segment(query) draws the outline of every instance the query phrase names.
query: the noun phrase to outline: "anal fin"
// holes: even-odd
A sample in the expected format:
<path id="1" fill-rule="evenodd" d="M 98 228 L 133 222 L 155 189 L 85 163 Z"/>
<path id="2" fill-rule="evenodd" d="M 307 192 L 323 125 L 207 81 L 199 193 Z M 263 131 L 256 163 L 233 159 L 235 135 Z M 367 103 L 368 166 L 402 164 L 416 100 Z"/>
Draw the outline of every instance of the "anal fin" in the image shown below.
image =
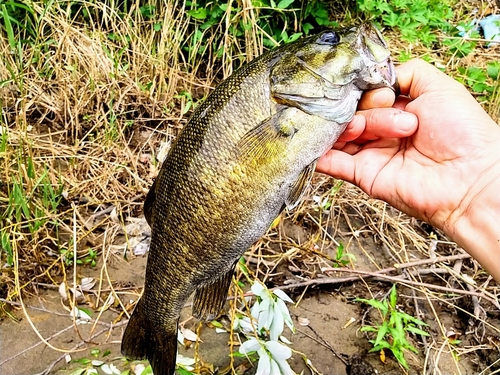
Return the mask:
<path id="1" fill-rule="evenodd" d="M 297 205 L 304 194 L 309 184 L 313 177 L 316 166 L 317 160 L 310 164 L 302 171 L 297 180 L 293 185 L 291 190 L 285 202 L 288 209 L 292 209 Z"/>
<path id="2" fill-rule="evenodd" d="M 226 272 L 213 282 L 202 286 L 197 289 L 195 293 L 192 311 L 192 315 L 196 318 L 201 320 L 208 321 L 215 319 L 223 307 L 227 297 L 229 287 L 235 270 L 236 263 L 233 264 L 230 270 Z"/>

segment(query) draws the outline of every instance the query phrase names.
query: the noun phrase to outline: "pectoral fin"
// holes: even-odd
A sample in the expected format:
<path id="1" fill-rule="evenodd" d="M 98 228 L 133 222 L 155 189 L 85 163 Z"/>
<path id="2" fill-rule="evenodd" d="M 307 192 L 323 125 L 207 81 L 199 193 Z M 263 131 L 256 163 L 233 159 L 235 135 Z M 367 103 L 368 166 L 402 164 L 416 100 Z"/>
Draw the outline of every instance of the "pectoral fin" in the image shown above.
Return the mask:
<path id="1" fill-rule="evenodd" d="M 301 173 L 298 179 L 293 185 L 291 190 L 285 202 L 288 209 L 292 209 L 297 205 L 304 194 L 313 176 L 316 166 L 317 161 L 315 161 L 308 165 Z"/>
<path id="2" fill-rule="evenodd" d="M 289 112 L 291 109 L 283 109 L 270 117 L 244 135 L 237 145 L 239 153 L 244 160 L 247 159 L 270 160 L 284 150 L 286 144 L 291 138 L 298 131 L 293 119 Z"/>
<path id="3" fill-rule="evenodd" d="M 231 268 L 231 269 L 223 274 L 211 284 L 205 285 L 197 289 L 195 293 L 192 311 L 192 314 L 195 318 L 206 321 L 210 321 L 216 318 L 223 306 L 226 300 L 230 283 L 231 283 L 237 261 Z"/>

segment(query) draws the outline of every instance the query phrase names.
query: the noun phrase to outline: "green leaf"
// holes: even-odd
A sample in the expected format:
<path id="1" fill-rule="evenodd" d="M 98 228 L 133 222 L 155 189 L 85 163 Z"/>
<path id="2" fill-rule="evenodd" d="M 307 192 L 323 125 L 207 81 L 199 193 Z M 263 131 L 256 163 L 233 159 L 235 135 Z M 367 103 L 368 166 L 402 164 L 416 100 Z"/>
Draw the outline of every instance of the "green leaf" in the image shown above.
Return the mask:
<path id="1" fill-rule="evenodd" d="M 177 367 L 176 372 L 177 374 L 182 375 L 193 375 L 193 372 L 189 371 L 184 368 L 180 367 Z M 143 373 L 141 375 L 145 373 L 143 371 Z"/>
<path id="2" fill-rule="evenodd" d="M 379 344 L 384 338 L 388 330 L 388 327 L 387 322 L 385 322 L 379 327 L 378 331 L 377 336 L 375 340 L 374 345 L 375 346 L 379 345 Z"/>
<path id="3" fill-rule="evenodd" d="M 188 15 L 189 15 L 195 19 L 204 20 L 207 18 L 208 13 L 206 8 L 202 8 L 200 9 L 187 11 Z"/>
<path id="4" fill-rule="evenodd" d="M 304 34 L 308 35 L 310 31 L 314 28 L 310 23 L 306 23 L 302 25 L 302 29 L 304 32 Z"/>
<path id="5" fill-rule="evenodd" d="M 250 353 L 247 354 L 243 354 L 237 351 L 230 354 L 233 357 L 242 358 L 246 358 Z"/>
<path id="6" fill-rule="evenodd" d="M 16 40 L 15 40 L 13 28 L 11 22 L 11 18 L 7 11 L 6 5 L 2 4 L 1 8 L 2 12 L 2 16 L 3 16 L 8 39 L 11 50 L 15 51 L 16 47 Z"/>
<path id="7" fill-rule="evenodd" d="M 379 351 L 382 349 L 391 349 L 392 347 L 388 342 L 383 340 L 376 346 L 370 350 L 370 352 L 374 352 Z M 375 342 L 372 340 L 369 341 L 373 344 Z"/>
<path id="8" fill-rule="evenodd" d="M 85 365 L 89 364 L 91 361 L 90 359 L 86 358 L 82 358 L 80 359 L 73 360 L 70 362 L 79 363 Z"/>
<path id="9" fill-rule="evenodd" d="M 410 325 L 406 327 L 406 331 L 412 332 L 412 333 L 424 336 L 428 336 L 430 335 L 426 332 L 413 326 Z"/>
<path id="10" fill-rule="evenodd" d="M 405 322 L 411 322 L 417 324 L 415 325 L 428 326 L 428 324 L 410 315 L 405 313 L 399 312 L 399 313 Z"/>
<path id="11" fill-rule="evenodd" d="M 285 9 L 289 6 L 295 1 L 293 0 L 282 0 L 277 4 L 277 8 L 280 9 Z"/>
<path id="12" fill-rule="evenodd" d="M 214 320 L 210 322 L 213 326 L 219 328 L 223 328 L 223 325 L 219 322 L 215 320 Z"/>
<path id="13" fill-rule="evenodd" d="M 405 359 L 402 351 L 396 350 L 391 350 L 394 356 L 397 360 L 405 369 L 409 369 L 406 359 Z"/>
<path id="14" fill-rule="evenodd" d="M 472 86 L 473 91 L 478 93 L 482 93 L 486 91 L 489 91 L 490 86 L 488 84 L 484 83 L 477 83 Z"/>
<path id="15" fill-rule="evenodd" d="M 353 301 L 360 302 L 361 302 L 369 305 L 382 311 L 384 315 L 386 315 L 388 310 L 388 309 L 387 305 L 382 302 L 379 301 L 374 299 L 367 300 L 365 299 L 360 299 L 358 298 Z"/>
<path id="16" fill-rule="evenodd" d="M 496 80 L 500 79 L 500 63 L 496 62 L 492 62 L 494 63 L 488 63 L 487 66 L 487 73 L 489 77 L 495 80 Z"/>
<path id="17" fill-rule="evenodd" d="M 93 311 L 87 308 L 79 307 L 78 309 L 82 311 L 88 315 L 88 316 L 92 316 L 93 312 Z"/>
<path id="18" fill-rule="evenodd" d="M 393 309 L 396 307 L 397 301 L 397 296 L 396 285 L 393 285 L 393 286 L 390 293 L 390 305 Z"/>
<path id="19" fill-rule="evenodd" d="M 302 33 L 298 32 L 300 33 L 295 33 L 293 34 L 288 38 L 286 42 L 289 43 L 293 42 L 299 39 L 302 35 Z"/>

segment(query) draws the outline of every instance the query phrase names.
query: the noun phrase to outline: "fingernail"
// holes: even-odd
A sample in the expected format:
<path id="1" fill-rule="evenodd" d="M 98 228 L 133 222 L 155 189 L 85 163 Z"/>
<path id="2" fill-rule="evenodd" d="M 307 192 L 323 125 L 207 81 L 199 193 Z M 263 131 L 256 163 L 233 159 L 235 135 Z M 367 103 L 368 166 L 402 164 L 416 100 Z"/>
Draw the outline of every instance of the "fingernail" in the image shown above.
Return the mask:
<path id="1" fill-rule="evenodd" d="M 411 114 L 413 113 L 405 112 L 401 111 L 395 115 L 395 123 L 398 128 L 403 131 L 407 131 L 413 129 L 413 128 L 416 124 L 418 120 L 416 116 L 417 115 Z"/>

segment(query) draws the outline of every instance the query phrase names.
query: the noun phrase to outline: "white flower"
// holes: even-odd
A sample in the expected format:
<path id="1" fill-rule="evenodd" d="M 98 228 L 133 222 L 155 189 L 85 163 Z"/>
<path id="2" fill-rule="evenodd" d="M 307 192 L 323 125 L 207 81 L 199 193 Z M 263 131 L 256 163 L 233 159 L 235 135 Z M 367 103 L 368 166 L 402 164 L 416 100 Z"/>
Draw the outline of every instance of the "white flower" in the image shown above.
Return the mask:
<path id="1" fill-rule="evenodd" d="M 267 349 L 275 360 L 285 360 L 291 357 L 292 353 L 291 349 L 284 345 L 276 341 L 269 341 L 264 344 Z"/>
<path id="2" fill-rule="evenodd" d="M 258 350 L 262 349 L 262 345 L 256 338 L 252 338 L 246 341 L 240 346 L 239 351 L 242 354 L 247 354 L 251 352 L 254 352 Z"/>

